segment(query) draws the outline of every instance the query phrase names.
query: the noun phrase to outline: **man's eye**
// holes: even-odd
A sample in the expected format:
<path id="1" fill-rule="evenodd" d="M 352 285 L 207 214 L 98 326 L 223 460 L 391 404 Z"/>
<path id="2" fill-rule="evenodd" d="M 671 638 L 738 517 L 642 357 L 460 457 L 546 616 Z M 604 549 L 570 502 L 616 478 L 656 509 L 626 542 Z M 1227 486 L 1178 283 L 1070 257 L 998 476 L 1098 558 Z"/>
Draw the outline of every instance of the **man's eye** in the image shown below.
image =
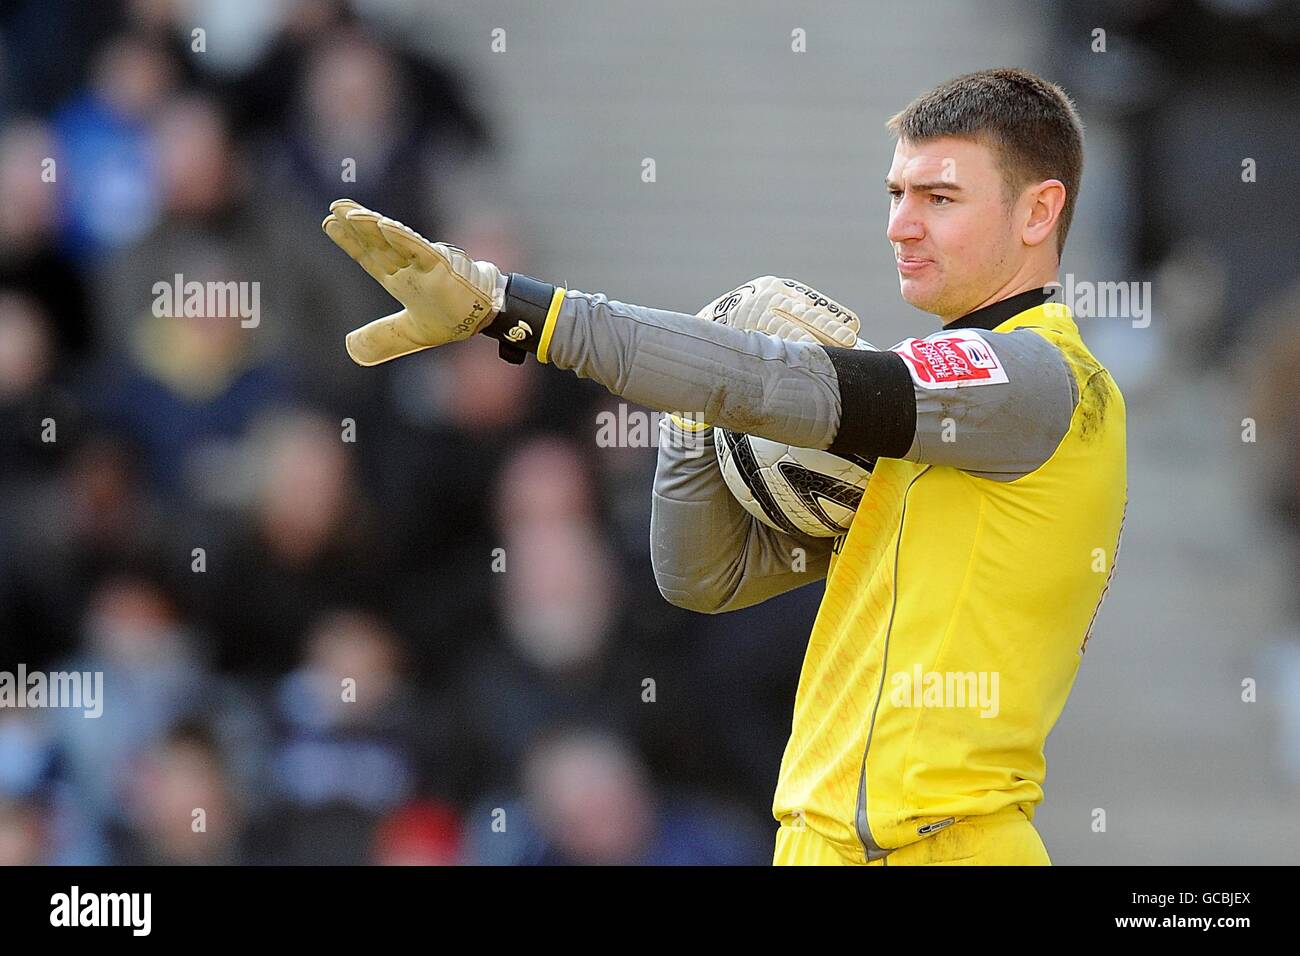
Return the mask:
<path id="1" fill-rule="evenodd" d="M 896 189 L 889 189 L 888 192 L 891 198 L 891 201 L 896 201 L 901 198 L 902 194 L 902 190 Z"/>
<path id="2" fill-rule="evenodd" d="M 931 194 L 931 201 L 937 205 L 944 205 L 949 203 L 953 200 L 949 197 L 935 194 Z"/>

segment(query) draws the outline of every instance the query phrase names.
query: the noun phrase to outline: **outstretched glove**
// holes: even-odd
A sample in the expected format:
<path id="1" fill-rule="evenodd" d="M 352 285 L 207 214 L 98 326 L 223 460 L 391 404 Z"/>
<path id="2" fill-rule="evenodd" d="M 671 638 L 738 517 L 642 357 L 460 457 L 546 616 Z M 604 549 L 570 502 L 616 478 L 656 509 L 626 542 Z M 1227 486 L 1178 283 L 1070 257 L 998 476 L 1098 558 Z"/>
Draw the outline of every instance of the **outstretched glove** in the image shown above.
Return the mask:
<path id="1" fill-rule="evenodd" d="M 363 366 L 375 365 L 420 350 L 467 339 L 486 326 L 503 307 L 507 281 L 493 263 L 473 260 L 462 249 L 443 243 L 431 243 L 410 228 L 345 198 L 333 202 L 322 226 L 326 234 L 405 307 L 401 310 L 348 333 L 345 346 L 352 359 Z"/>

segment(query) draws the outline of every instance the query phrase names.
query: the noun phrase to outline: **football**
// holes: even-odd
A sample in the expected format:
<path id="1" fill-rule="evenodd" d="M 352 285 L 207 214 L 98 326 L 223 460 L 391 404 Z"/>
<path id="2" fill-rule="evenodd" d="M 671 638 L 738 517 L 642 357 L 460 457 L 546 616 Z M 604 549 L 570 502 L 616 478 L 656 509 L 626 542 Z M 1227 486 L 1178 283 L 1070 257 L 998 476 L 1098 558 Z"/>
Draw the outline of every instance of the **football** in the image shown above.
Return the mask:
<path id="1" fill-rule="evenodd" d="M 714 428 L 718 466 L 731 493 L 748 512 L 769 526 L 781 531 L 817 537 L 834 537 L 847 532 L 868 482 L 876 460 L 857 456 L 845 458 L 820 450 L 801 448 L 720 428 Z M 874 349 L 869 343 L 859 341 L 857 348 Z"/>

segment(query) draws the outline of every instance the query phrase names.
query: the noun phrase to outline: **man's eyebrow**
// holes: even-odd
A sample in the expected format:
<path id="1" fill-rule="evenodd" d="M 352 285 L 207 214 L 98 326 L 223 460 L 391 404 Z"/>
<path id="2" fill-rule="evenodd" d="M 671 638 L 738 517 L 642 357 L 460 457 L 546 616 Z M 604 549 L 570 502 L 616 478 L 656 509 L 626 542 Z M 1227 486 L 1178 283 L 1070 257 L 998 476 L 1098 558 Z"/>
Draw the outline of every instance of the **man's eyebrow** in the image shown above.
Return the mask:
<path id="1" fill-rule="evenodd" d="M 915 182 L 909 185 L 913 191 L 922 192 L 927 192 L 939 190 L 952 191 L 961 191 L 962 187 L 954 182 L 940 180 L 929 182 Z M 887 177 L 885 184 L 887 189 L 893 190 L 902 188 L 898 183 Z"/>

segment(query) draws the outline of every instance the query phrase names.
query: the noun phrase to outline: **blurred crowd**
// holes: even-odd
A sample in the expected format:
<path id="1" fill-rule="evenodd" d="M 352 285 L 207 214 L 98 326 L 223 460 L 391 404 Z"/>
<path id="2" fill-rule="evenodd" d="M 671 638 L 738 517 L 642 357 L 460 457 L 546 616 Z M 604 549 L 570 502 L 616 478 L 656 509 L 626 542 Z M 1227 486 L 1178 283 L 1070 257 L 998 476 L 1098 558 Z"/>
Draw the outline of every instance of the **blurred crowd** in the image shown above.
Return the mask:
<path id="1" fill-rule="evenodd" d="M 754 612 L 709 619 L 672 608 L 657 594 L 649 566 L 648 525 L 654 448 L 597 448 L 595 416 L 613 402 L 591 383 L 501 362 L 488 339 L 370 370 L 352 366 L 342 347 L 344 332 L 395 307 L 319 230 L 328 202 L 346 195 L 526 272 L 529 251 L 497 222 L 467 217 L 458 196 L 503 149 L 469 86 L 450 68 L 414 51 L 387 25 L 329 0 L 246 6 L 246 17 L 196 39 L 191 5 L 164 0 L 11 0 L 0 14 L 0 668 L 103 673 L 103 716 L 91 719 L 74 709 L 0 709 L 0 863 L 761 863 L 769 860 L 773 825 L 767 815 L 804 643 L 820 595 L 795 593 Z M 260 321 L 155 308 L 154 283 L 184 281 L 258 283 Z"/>

